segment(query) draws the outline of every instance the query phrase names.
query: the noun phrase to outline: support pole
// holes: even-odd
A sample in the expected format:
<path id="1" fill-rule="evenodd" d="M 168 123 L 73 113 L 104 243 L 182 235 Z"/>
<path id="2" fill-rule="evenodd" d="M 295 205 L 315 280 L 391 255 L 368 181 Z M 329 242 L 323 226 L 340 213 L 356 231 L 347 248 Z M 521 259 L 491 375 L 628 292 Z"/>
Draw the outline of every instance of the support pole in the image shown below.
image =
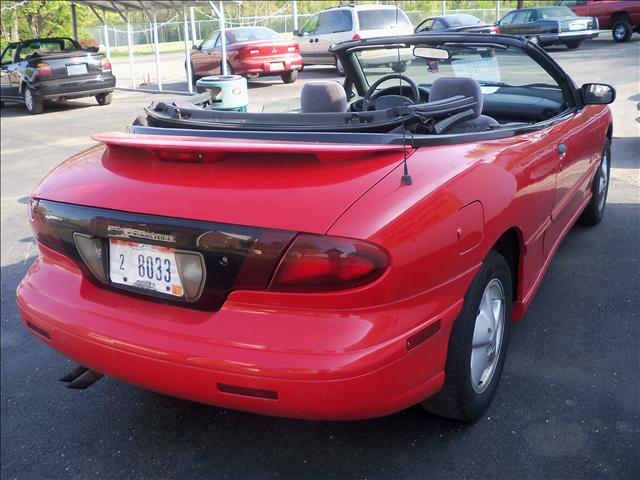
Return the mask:
<path id="1" fill-rule="evenodd" d="M 136 88 L 135 81 L 134 60 L 133 56 L 132 35 L 130 19 L 128 11 L 126 15 L 127 31 L 127 40 L 129 56 L 129 63 L 132 89 L 135 90 Z"/>
<path id="2" fill-rule="evenodd" d="M 292 0 L 292 4 L 293 22 L 293 31 L 298 30 L 298 19 L 297 6 L 297 2 L 296 0 Z"/>
<path id="3" fill-rule="evenodd" d="M 72 1 L 71 6 L 71 14 L 72 28 L 73 38 L 76 42 L 78 39 L 77 23 L 76 10 L 76 5 Z"/>
<path id="4" fill-rule="evenodd" d="M 110 58 L 110 50 L 109 35 L 107 26 L 106 13 L 106 12 L 103 8 L 102 13 L 102 19 L 103 29 L 105 41 L 106 56 Z"/>
<path id="5" fill-rule="evenodd" d="M 158 34 L 158 30 L 156 16 L 154 11 L 153 18 L 153 36 L 155 51 L 155 57 L 156 73 L 158 89 L 160 91 L 162 91 L 162 83 L 160 67 L 160 56 Z"/>
<path id="6" fill-rule="evenodd" d="M 193 44 L 196 44 L 199 37 L 196 33 L 195 12 L 194 14 L 195 10 L 194 6 L 189 8 L 190 13 L 191 31 L 191 39 Z"/>
<path id="7" fill-rule="evenodd" d="M 444 0 L 441 1 L 441 7 L 443 17 L 445 14 L 446 16 L 446 1 Z"/>
<path id="8" fill-rule="evenodd" d="M 189 29 L 187 17 L 186 8 L 183 8 L 183 17 L 184 39 L 184 46 L 185 60 L 188 92 L 193 94 L 192 74 L 191 63 L 190 59 L 189 36 Z M 195 31 L 193 20 L 193 7 L 191 7 L 191 18 L 192 22 L 191 26 L 192 30 L 193 35 Z M 195 38 L 194 41 L 195 44 Z"/>
<path id="9" fill-rule="evenodd" d="M 496 24 L 500 18 L 500 2 L 501 1 L 497 0 L 495 2 L 496 21 Z"/>
<path id="10" fill-rule="evenodd" d="M 222 1 L 220 1 L 220 27 L 221 49 L 222 54 L 221 59 L 221 71 L 223 75 L 228 75 L 229 73 L 227 69 L 227 63 L 226 40 L 226 31 L 225 22 L 224 5 Z"/>

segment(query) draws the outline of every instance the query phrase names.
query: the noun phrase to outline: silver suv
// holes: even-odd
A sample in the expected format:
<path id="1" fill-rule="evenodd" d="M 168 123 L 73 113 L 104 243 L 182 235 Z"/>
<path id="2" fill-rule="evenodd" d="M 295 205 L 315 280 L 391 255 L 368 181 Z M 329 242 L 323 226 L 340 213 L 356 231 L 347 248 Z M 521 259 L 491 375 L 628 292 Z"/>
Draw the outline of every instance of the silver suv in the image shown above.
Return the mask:
<path id="1" fill-rule="evenodd" d="M 395 6 L 387 5 L 353 5 L 341 7 L 335 7 L 320 12 L 310 17 L 300 30 L 295 30 L 293 35 L 297 36 L 304 65 L 335 65 L 341 75 L 343 70 L 339 62 L 329 51 L 330 47 L 335 44 L 346 41 L 364 38 L 409 35 L 414 33 L 413 26 L 404 12 Z"/>

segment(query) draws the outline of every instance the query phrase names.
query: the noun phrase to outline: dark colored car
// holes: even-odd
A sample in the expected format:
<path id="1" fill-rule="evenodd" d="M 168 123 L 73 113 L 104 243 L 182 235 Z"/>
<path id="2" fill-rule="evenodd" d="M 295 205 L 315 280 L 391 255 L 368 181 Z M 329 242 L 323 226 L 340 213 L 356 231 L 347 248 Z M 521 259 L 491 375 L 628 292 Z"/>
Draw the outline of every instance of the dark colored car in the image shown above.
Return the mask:
<path id="1" fill-rule="evenodd" d="M 578 17 L 567 6 L 550 6 L 546 7 L 522 9 L 509 12 L 497 23 L 501 33 L 524 36 L 543 47 L 553 45 L 564 44 L 570 49 L 578 48 L 584 40 L 591 39 L 597 37 L 599 28 L 598 21 L 595 17 Z"/>
<path id="2" fill-rule="evenodd" d="M 298 43 L 284 38 L 274 31 L 265 27 L 239 27 L 226 30 L 227 73 L 240 75 L 248 77 L 271 76 L 280 76 L 285 83 L 293 83 L 297 78 L 298 71 L 302 69 L 303 62 L 300 53 Z M 216 75 L 221 73 L 222 52 L 222 39 L 219 31 L 215 31 L 200 46 L 195 46 L 191 56 L 192 72 L 193 80 L 209 75 Z"/>
<path id="3" fill-rule="evenodd" d="M 475 16 L 464 14 L 458 15 L 447 15 L 430 17 L 419 23 L 415 30 L 416 33 L 427 33 L 460 32 L 496 34 L 501 32 L 496 25 L 488 25 L 483 21 Z"/>
<path id="4" fill-rule="evenodd" d="M 570 8 L 577 15 L 590 16 L 597 17 L 601 29 L 611 29 L 614 41 L 619 42 L 624 42 L 630 39 L 634 32 L 640 32 L 640 1 L 618 0 L 565 0 L 560 3 Z"/>
<path id="5" fill-rule="evenodd" d="M 110 60 L 95 49 L 82 49 L 77 42 L 69 38 L 51 38 L 33 39 L 8 44 L 2 52 L 0 70 L 2 104 L 9 101 L 23 103 L 30 114 L 37 114 L 43 111 L 45 100 L 62 100 L 94 96 L 100 105 L 110 104 L 116 80 L 112 72 Z"/>

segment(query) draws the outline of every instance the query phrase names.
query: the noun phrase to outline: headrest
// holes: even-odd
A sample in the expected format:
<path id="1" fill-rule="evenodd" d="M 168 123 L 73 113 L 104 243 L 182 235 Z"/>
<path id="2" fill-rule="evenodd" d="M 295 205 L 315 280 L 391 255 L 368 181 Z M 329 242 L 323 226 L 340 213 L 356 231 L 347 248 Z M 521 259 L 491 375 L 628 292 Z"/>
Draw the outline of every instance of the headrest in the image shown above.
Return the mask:
<path id="1" fill-rule="evenodd" d="M 462 95 L 466 97 L 471 97 L 478 103 L 473 107 L 476 118 L 481 115 L 483 104 L 483 97 L 481 88 L 477 81 L 471 78 L 465 77 L 440 77 L 432 83 L 428 101 L 436 101 L 452 97 L 458 95 Z"/>
<path id="2" fill-rule="evenodd" d="M 344 88 L 341 84 L 335 81 L 317 81 L 307 83 L 303 86 L 301 94 L 301 107 L 302 113 L 317 113 L 340 112 L 345 112 L 347 108 L 347 100 Z"/>

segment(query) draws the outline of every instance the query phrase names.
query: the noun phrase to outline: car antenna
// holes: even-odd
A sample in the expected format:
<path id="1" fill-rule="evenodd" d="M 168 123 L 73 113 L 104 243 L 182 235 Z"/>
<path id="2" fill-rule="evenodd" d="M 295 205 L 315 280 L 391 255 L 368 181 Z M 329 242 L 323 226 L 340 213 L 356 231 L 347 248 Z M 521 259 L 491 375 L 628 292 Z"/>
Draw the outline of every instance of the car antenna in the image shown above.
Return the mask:
<path id="1" fill-rule="evenodd" d="M 403 174 L 401 178 L 401 185 L 412 185 L 412 178 L 408 171 L 407 156 L 406 134 L 405 121 L 405 117 L 402 113 L 402 130 L 403 152 Z M 398 68 L 401 63 L 400 49 L 398 31 L 398 19 L 399 11 L 398 0 L 395 1 L 396 10 L 395 14 L 396 34 L 397 55 L 398 61 Z M 399 95 L 402 96 L 402 81 L 399 77 Z M 415 100 L 419 102 L 419 99 Z"/>

